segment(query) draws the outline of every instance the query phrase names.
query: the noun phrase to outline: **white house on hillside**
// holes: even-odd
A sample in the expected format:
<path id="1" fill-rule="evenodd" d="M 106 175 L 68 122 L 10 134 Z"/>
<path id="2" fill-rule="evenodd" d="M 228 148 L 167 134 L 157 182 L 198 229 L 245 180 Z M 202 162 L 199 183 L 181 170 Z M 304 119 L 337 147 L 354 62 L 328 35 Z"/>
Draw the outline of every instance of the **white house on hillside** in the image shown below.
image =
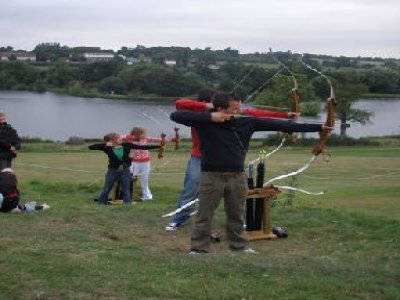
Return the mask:
<path id="1" fill-rule="evenodd" d="M 172 67 L 176 66 L 177 62 L 175 61 L 177 60 L 165 59 L 165 64 L 168 66 Z"/>
<path id="2" fill-rule="evenodd" d="M 110 61 L 114 59 L 114 52 L 110 51 L 105 51 L 103 52 L 87 52 L 83 53 L 83 57 L 85 58 L 87 62 L 109 61 Z"/>
<path id="3" fill-rule="evenodd" d="M 12 60 L 14 59 L 20 61 L 25 61 L 36 62 L 36 55 L 34 52 L 22 51 L 17 51 L 13 52 L 0 52 L 0 59 L 1 61 Z"/>

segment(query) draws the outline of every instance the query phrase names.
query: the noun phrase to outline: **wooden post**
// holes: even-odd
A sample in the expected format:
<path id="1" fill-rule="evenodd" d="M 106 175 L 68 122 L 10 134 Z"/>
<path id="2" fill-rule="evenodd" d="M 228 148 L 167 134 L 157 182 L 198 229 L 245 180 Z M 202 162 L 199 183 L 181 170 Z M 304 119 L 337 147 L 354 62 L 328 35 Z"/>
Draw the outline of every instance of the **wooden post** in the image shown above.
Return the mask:
<path id="1" fill-rule="evenodd" d="M 121 199 L 119 199 L 121 194 L 120 191 L 121 187 L 120 182 L 119 180 L 115 182 L 112 189 L 110 193 L 111 199 L 111 201 L 109 201 L 109 204 L 115 205 L 116 204 L 122 204 L 123 202 L 123 200 Z"/>
<path id="2" fill-rule="evenodd" d="M 278 188 L 270 187 L 266 188 L 259 188 L 253 189 L 248 191 L 248 195 L 246 201 L 249 199 L 262 199 L 264 202 L 262 214 L 262 226 L 261 230 L 246 231 L 246 233 L 248 240 L 274 239 L 278 236 L 272 233 L 272 208 L 271 206 L 272 200 L 276 198 L 276 196 L 279 192 Z"/>

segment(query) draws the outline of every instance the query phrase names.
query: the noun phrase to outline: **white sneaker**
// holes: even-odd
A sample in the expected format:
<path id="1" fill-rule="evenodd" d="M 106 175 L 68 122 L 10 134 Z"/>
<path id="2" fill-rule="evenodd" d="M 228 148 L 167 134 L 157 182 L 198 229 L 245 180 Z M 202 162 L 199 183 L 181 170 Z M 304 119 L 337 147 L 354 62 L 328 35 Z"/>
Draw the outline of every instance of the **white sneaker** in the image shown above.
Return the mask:
<path id="1" fill-rule="evenodd" d="M 257 254 L 258 252 L 253 249 L 249 247 L 246 248 L 241 251 L 244 253 L 253 254 Z"/>
<path id="2" fill-rule="evenodd" d="M 165 228 L 166 231 L 173 231 L 177 230 L 178 226 L 179 226 L 178 223 L 172 222 L 168 224 Z"/>
<path id="3" fill-rule="evenodd" d="M 44 203 L 42 206 L 42 210 L 46 210 L 50 209 L 50 206 L 48 204 Z"/>

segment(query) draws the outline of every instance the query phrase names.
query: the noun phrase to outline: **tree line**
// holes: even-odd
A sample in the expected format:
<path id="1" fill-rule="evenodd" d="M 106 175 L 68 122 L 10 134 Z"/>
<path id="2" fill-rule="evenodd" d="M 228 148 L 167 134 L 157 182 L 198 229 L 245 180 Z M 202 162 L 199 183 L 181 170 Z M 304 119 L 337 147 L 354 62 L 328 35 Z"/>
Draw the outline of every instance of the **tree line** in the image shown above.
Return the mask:
<path id="1" fill-rule="evenodd" d="M 52 91 L 80 96 L 109 97 L 132 99 L 155 97 L 160 100 L 194 95 L 201 87 L 211 87 L 233 92 L 245 101 L 260 105 L 287 107 L 290 101 L 290 91 L 293 84 L 293 73 L 298 81 L 302 97 L 303 114 L 319 114 L 320 102 L 328 98 L 329 88 L 325 79 L 301 65 L 302 60 L 331 78 L 339 99 L 338 115 L 345 133 L 345 125 L 348 120 L 364 123 L 370 119 L 372 113 L 351 109 L 354 101 L 367 94 L 400 95 L 400 65 L 398 60 L 373 58 L 363 58 L 353 59 L 340 57 L 335 59 L 329 56 L 320 56 L 308 54 L 300 55 L 289 52 L 241 54 L 237 51 L 229 48 L 215 51 L 210 48 L 192 50 L 184 47 L 155 47 L 147 48 L 139 45 L 135 48 L 122 47 L 116 54 L 135 57 L 145 56 L 151 58 L 151 63 L 141 62 L 128 66 L 121 56 L 116 55 L 111 62 L 71 63 L 71 58 L 76 57 L 83 51 L 95 51 L 99 49 L 95 47 L 84 47 L 70 48 L 56 44 L 43 43 L 34 48 L 38 61 L 51 62 L 44 64 L 35 64 L 14 60 L 0 62 L 0 90 L 27 90 L 39 92 Z M 165 59 L 176 59 L 176 65 L 171 67 L 164 64 Z M 285 70 L 277 63 L 277 59 L 289 67 L 292 74 Z M 0 51 L 13 49 L 1 47 Z M 189 60 L 193 61 L 189 67 Z"/>

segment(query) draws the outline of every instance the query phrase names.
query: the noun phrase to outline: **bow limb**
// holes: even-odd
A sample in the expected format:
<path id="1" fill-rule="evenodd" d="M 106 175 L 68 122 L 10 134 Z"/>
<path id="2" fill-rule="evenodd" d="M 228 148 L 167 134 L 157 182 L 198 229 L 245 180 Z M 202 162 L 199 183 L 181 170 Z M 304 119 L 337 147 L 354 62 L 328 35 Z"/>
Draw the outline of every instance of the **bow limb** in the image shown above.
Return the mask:
<path id="1" fill-rule="evenodd" d="M 179 132 L 180 128 L 178 127 L 174 127 L 174 132 L 175 136 L 174 138 L 175 146 L 175 150 L 178 150 L 180 145 L 180 139 L 181 141 Z"/>
<path id="2" fill-rule="evenodd" d="M 330 96 L 327 100 L 326 105 L 327 114 L 326 112 L 326 120 L 324 124 L 325 126 L 329 127 L 334 128 L 335 124 L 335 113 L 336 103 L 334 89 L 332 84 L 328 77 L 320 72 L 312 68 L 303 62 L 307 67 L 311 68 L 311 70 L 315 71 L 319 74 L 324 78 L 325 78 L 328 83 L 330 87 Z M 311 152 L 315 155 L 317 155 L 324 152 L 326 144 L 327 141 L 330 135 L 331 131 L 330 129 L 323 129 L 320 133 L 320 135 L 319 139 Z"/>
<path id="3" fill-rule="evenodd" d="M 312 154 L 317 155 L 324 152 L 326 144 L 327 141 L 330 135 L 331 131 L 330 129 L 323 129 L 319 134 L 319 139 L 312 149 Z M 335 99 L 331 97 L 327 99 L 326 107 L 327 111 L 327 116 L 326 120 L 324 124 L 325 126 L 333 128 L 335 124 L 334 113 L 335 115 L 335 105 L 336 107 Z"/>
<path id="4" fill-rule="evenodd" d="M 320 71 L 314 68 L 307 64 L 301 59 L 301 63 L 309 69 L 317 73 L 326 80 L 330 87 L 330 96 L 327 100 L 326 104 L 327 116 L 324 125 L 328 127 L 334 128 L 335 124 L 335 109 L 336 105 L 335 94 L 333 86 L 329 78 Z M 319 155 L 319 154 L 324 152 L 326 143 L 329 137 L 332 130 L 330 129 L 323 129 L 320 133 L 319 139 L 312 149 L 312 153 L 315 155 Z"/>
<path id="5" fill-rule="evenodd" d="M 291 112 L 299 114 L 300 112 L 300 94 L 297 85 L 297 81 L 295 85 L 295 86 L 291 91 L 291 97 L 292 101 L 291 106 Z"/>
<path id="6" fill-rule="evenodd" d="M 159 159 L 163 158 L 166 145 L 166 135 L 163 131 L 160 136 L 161 137 L 160 142 L 160 147 L 158 151 L 158 157 Z"/>

